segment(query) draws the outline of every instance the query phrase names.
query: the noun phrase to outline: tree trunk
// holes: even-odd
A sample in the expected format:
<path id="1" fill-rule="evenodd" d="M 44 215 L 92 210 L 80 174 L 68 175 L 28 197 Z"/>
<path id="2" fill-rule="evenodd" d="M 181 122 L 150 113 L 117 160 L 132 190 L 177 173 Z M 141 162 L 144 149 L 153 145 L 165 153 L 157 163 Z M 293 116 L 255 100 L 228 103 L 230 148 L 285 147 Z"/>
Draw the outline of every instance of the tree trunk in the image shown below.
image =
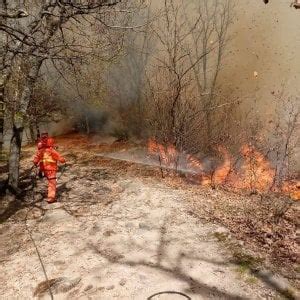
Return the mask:
<path id="1" fill-rule="evenodd" d="M 4 109 L 5 109 L 4 105 L 3 96 L 3 87 L 0 82 L 0 161 L 2 158 L 2 154 L 4 139 L 4 117 L 5 113 Z"/>
<path id="2" fill-rule="evenodd" d="M 39 124 L 37 120 L 36 119 L 35 124 L 36 137 L 35 141 L 39 139 L 41 135 Z"/>
<path id="3" fill-rule="evenodd" d="M 9 187 L 14 191 L 18 191 L 19 177 L 19 168 L 22 139 L 24 128 L 25 119 L 27 111 L 28 106 L 30 102 L 34 86 L 42 63 L 42 59 L 32 58 L 30 62 L 31 67 L 27 75 L 20 98 L 19 103 L 19 108 L 13 117 L 13 132 L 12 137 L 10 142 L 9 165 L 8 183 Z"/>
<path id="4" fill-rule="evenodd" d="M 1 72 L 0 77 L 0 160 L 2 160 L 3 159 L 2 154 L 4 138 L 4 85 L 5 77 L 3 73 L 4 72 Z M 7 2 L 6 0 L 2 0 L 1 2 L 0 0 L 0 7 L 1 11 L 5 14 L 7 13 Z M 2 32 L 0 34 L 0 44 L 4 45 L 6 40 L 6 36 L 7 35 Z M 6 25 L 6 19 L 1 17 L 0 18 L 0 22 L 5 25 Z M 0 57 L 2 57 L 4 48 L 2 45 L 2 49 L 0 49 Z"/>
<path id="5" fill-rule="evenodd" d="M 34 126 L 31 122 L 29 125 L 30 139 L 31 142 L 35 142 L 36 140 L 36 135 L 35 131 Z"/>
<path id="6" fill-rule="evenodd" d="M 9 165 L 9 179 L 8 181 L 9 187 L 16 191 L 18 190 L 19 174 L 19 165 L 21 149 L 23 131 L 23 127 L 18 128 L 15 126 L 13 126 L 13 134 L 10 143 Z"/>

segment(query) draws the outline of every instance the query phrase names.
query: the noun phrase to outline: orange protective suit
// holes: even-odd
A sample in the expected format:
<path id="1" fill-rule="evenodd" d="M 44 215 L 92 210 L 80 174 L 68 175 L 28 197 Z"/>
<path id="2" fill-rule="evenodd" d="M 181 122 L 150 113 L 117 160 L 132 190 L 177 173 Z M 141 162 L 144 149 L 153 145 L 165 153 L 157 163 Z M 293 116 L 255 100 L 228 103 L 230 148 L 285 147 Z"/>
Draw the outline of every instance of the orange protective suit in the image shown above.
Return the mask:
<path id="1" fill-rule="evenodd" d="M 42 134 L 38 141 L 37 145 L 37 149 L 40 150 L 43 148 L 46 148 L 48 137 L 49 139 L 48 133 L 42 133 Z M 44 167 L 42 159 L 39 163 L 39 177 L 42 178 L 44 174 Z"/>
<path id="2" fill-rule="evenodd" d="M 42 147 L 42 148 L 38 150 L 34 158 L 34 164 L 37 165 L 42 164 L 43 168 L 43 171 L 48 181 L 48 200 L 46 200 L 50 203 L 55 202 L 56 192 L 56 186 L 57 182 L 56 177 L 58 167 L 57 164 L 58 162 L 65 163 L 65 159 L 53 148 L 54 144 L 54 140 L 52 138 L 48 138 L 46 143 L 46 147 Z"/>

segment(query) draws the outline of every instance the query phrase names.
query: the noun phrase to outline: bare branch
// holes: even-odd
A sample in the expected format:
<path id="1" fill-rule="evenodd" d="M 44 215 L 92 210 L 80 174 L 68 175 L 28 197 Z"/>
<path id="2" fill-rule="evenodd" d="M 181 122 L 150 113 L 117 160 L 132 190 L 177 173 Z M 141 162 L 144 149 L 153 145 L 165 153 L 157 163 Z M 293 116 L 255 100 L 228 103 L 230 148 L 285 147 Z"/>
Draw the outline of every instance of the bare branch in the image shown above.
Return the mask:
<path id="1" fill-rule="evenodd" d="M 5 11 L 0 11 L 0 18 L 9 19 L 18 19 L 28 17 L 29 15 L 27 11 L 21 9 L 17 11 L 9 11 L 11 12 Z"/>

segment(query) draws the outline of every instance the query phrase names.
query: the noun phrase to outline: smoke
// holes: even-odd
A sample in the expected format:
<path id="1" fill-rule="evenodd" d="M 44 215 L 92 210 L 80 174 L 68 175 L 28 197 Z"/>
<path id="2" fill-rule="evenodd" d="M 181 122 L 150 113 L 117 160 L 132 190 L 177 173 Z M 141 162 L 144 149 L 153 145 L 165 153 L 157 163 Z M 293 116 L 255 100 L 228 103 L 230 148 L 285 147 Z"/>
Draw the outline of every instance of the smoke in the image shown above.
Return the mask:
<path id="1" fill-rule="evenodd" d="M 273 1 L 267 6 L 259 1 L 250 1 L 242 0 L 236 1 L 235 14 L 235 22 L 231 29 L 231 40 L 225 63 L 220 77 L 222 81 L 222 86 L 233 91 L 241 100 L 245 99 L 246 105 L 251 101 L 251 106 L 256 99 L 258 111 L 273 113 L 274 107 L 272 93 L 277 92 L 284 86 L 291 96 L 299 93 L 298 75 L 300 71 L 300 59 L 299 55 L 300 41 L 298 33 L 299 17 L 299 12 L 293 9 L 289 8 L 285 1 Z M 254 72 L 257 72 L 257 77 L 254 76 Z"/>
<path id="2" fill-rule="evenodd" d="M 253 123 L 257 121 L 257 131 L 261 130 L 266 122 L 273 119 L 278 112 L 277 107 L 277 99 L 273 96 L 284 89 L 292 96 L 299 92 L 297 77 L 300 71 L 299 57 L 297 55 L 300 44 L 297 32 L 299 15 L 297 11 L 289 8 L 284 1 L 274 1 L 266 7 L 261 1 L 235 1 L 233 24 L 229 29 L 230 38 L 218 79 L 218 86 L 221 92 L 221 97 L 227 102 L 238 99 L 243 104 L 239 107 L 236 117 L 242 120 L 242 126 L 246 128 L 250 126 L 248 118 Z M 145 73 L 154 56 L 160 56 L 161 49 L 154 43 L 154 39 L 148 39 L 145 46 L 144 41 L 146 31 L 138 33 L 133 32 L 126 35 L 125 44 L 125 55 L 115 64 L 111 67 L 108 73 L 108 86 L 112 108 L 116 115 L 115 120 L 120 119 L 120 123 L 134 133 L 134 129 L 142 127 L 140 121 L 136 116 L 138 108 L 142 105 L 145 80 Z M 188 19 L 192 20 L 195 16 L 192 6 L 186 6 L 186 12 Z M 163 1 L 152 1 L 153 5 L 158 9 L 162 7 Z M 289 111 L 283 109 L 281 113 L 284 120 Z M 145 17 L 137 21 L 143 22 Z M 241 129 L 235 125 L 235 130 Z M 209 0 L 211 4 L 215 0 Z M 203 4 L 204 0 L 198 1 Z"/>
<path id="3" fill-rule="evenodd" d="M 152 15 L 150 5 L 145 10 L 141 10 L 138 14 L 134 16 L 132 23 L 137 24 L 144 24 L 140 30 L 125 31 L 123 49 L 123 55 L 118 57 L 116 61 L 109 67 L 105 75 L 107 87 L 108 103 L 108 108 L 114 120 L 113 122 L 115 127 L 120 127 L 128 130 L 130 134 L 137 135 L 141 135 L 142 126 L 138 123 L 142 122 L 141 117 L 144 104 L 144 93 L 146 77 L 147 67 L 150 58 L 154 51 L 154 42 L 151 38 L 150 33 L 150 19 Z"/>
<path id="4" fill-rule="evenodd" d="M 296 110 L 295 107 L 299 107 L 299 88 L 300 58 L 299 54 L 300 46 L 300 40 L 298 32 L 299 18 L 299 11 L 289 7 L 286 1 L 271 1 L 267 6 L 257 1 L 236 1 L 235 14 L 235 21 L 231 29 L 231 39 L 224 66 L 220 75 L 222 87 L 229 97 L 238 97 L 241 101 L 240 116 L 244 116 L 244 126 L 257 119 L 260 124 L 257 129 L 260 134 L 264 133 L 272 145 L 276 143 L 284 145 L 287 134 L 287 121 Z M 293 147 L 293 170 L 298 171 L 300 167 L 299 159 L 300 155 L 299 147 Z M 272 161 L 278 164 L 279 158 L 272 155 Z M 278 135 L 277 124 L 281 129 L 282 134 Z M 252 110 L 251 114 L 247 116 L 247 112 Z M 253 76 L 256 71 L 258 76 Z"/>
<path id="5" fill-rule="evenodd" d="M 261 124 L 274 117 L 278 100 L 274 97 L 283 87 L 292 96 L 298 94 L 299 90 L 297 82 L 300 66 L 298 54 L 300 47 L 300 40 L 298 36 L 298 26 L 299 12 L 288 7 L 284 1 L 272 1 L 269 5 L 265 6 L 262 1 L 254 1 L 241 0 L 235 1 L 234 18 L 229 34 L 230 38 L 218 79 L 218 87 L 225 102 L 229 102 L 234 99 L 240 99 L 242 104 L 238 113 L 245 127 L 248 126 L 246 118 L 241 117 L 247 114 L 248 110 L 252 109 L 251 118 L 258 118 Z M 83 128 L 88 126 L 91 131 L 101 131 L 110 132 L 119 127 L 127 131 L 131 134 L 140 136 L 144 127 L 144 114 L 141 110 L 145 109 L 145 91 L 149 74 L 148 70 L 152 67 L 153 59 L 161 55 L 161 50 L 153 37 L 152 27 L 147 25 L 135 30 L 125 30 L 123 36 L 123 46 L 122 53 L 109 62 L 99 62 L 95 64 L 86 65 L 83 72 L 76 78 L 78 86 L 68 84 L 62 81 L 52 85 L 62 96 L 64 105 L 73 112 L 75 123 L 82 124 Z M 151 9 L 146 9 L 136 13 L 131 23 L 136 24 L 146 24 L 158 12 Z M 162 7 L 165 1 L 153 0 L 151 6 L 157 10 Z M 195 18 L 195 12 L 190 5 L 186 12 L 188 20 Z M 195 2 L 204 4 L 206 0 L 195 0 Z M 283 109 L 282 114 L 284 120 L 287 113 Z M 216 0 L 207 0 L 212 3 Z"/>

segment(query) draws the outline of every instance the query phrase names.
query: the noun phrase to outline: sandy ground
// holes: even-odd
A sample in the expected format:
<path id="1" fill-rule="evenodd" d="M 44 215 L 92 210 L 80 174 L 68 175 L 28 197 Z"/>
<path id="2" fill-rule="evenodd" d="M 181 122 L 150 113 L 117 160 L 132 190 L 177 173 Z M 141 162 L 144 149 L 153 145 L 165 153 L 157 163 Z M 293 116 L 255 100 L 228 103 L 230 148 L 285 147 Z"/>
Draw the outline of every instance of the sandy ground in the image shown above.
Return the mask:
<path id="1" fill-rule="evenodd" d="M 186 192 L 168 187 L 158 179 L 135 177 L 128 175 L 118 176 L 114 169 L 99 165 L 92 161 L 85 161 L 85 156 L 78 157 L 68 152 L 72 164 L 59 180 L 59 203 L 49 205 L 43 201 L 44 182 L 40 180 L 31 195 L 24 200 L 27 205 L 19 207 L 0 226 L 0 260 L 1 264 L 0 281 L 0 299 L 31 299 L 35 297 L 43 299 L 50 299 L 44 273 L 33 240 L 36 245 L 42 260 L 55 299 L 210 299 L 280 299 L 276 292 L 262 281 L 249 275 L 240 273 L 223 244 L 216 238 L 216 234 L 227 234 L 226 229 L 214 224 L 203 223 L 193 215 L 186 200 L 189 196 Z M 168 292 L 156 296 L 155 293 Z"/>

